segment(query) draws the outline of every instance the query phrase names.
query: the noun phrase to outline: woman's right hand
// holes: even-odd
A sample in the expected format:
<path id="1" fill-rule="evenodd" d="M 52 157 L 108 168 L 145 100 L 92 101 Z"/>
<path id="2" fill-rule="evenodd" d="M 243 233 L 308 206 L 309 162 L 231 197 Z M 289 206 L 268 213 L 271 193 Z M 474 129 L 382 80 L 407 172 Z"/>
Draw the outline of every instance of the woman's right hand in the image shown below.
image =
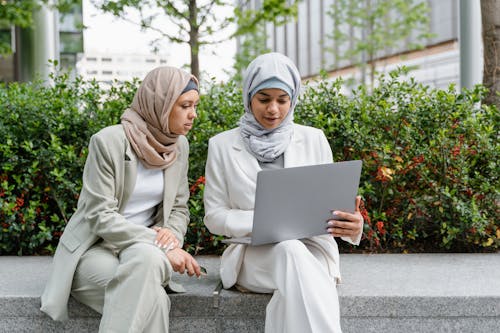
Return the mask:
<path id="1" fill-rule="evenodd" d="M 173 270 L 183 275 L 185 271 L 189 276 L 197 275 L 195 276 L 200 277 L 201 273 L 201 270 L 199 265 L 195 259 L 187 252 L 180 248 L 175 248 L 166 252 L 166 255 L 173 268 Z"/>
<path id="2" fill-rule="evenodd" d="M 159 247 L 163 250 L 168 250 L 179 247 L 179 242 L 172 231 L 167 228 L 163 228 L 155 226 L 151 228 L 157 232 L 157 234 L 155 240 L 155 245 Z"/>

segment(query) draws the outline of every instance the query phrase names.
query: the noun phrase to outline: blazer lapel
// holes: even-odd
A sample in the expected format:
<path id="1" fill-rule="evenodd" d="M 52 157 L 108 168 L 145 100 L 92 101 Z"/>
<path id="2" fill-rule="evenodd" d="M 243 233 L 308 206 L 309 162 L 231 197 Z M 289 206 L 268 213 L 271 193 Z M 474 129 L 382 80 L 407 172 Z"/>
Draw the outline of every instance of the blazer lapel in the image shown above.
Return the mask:
<path id="1" fill-rule="evenodd" d="M 124 178 L 122 182 L 123 188 L 121 194 L 121 200 L 119 200 L 120 204 L 119 211 L 122 211 L 129 199 L 134 189 L 135 185 L 135 180 L 137 176 L 137 165 L 138 161 L 136 155 L 132 151 L 130 144 L 126 145 L 124 160 L 124 172 L 123 176 Z"/>
<path id="2" fill-rule="evenodd" d="M 284 153 L 284 167 L 292 167 L 301 166 L 303 162 L 304 150 L 305 149 L 304 145 L 305 141 L 300 133 L 296 130 L 295 130 L 292 137 L 291 141 Z"/>
<path id="3" fill-rule="evenodd" d="M 164 216 L 168 216 L 172 208 L 173 203 L 177 194 L 178 186 L 179 181 L 181 177 L 180 173 L 182 164 L 180 161 L 181 157 L 180 155 L 181 153 L 179 149 L 177 159 L 173 164 L 164 170 L 164 183 L 163 206 L 163 210 Z"/>
<path id="4" fill-rule="evenodd" d="M 261 168 L 256 158 L 248 152 L 244 145 L 243 141 L 239 135 L 236 141 L 232 144 L 232 155 L 236 164 L 246 176 L 247 176 L 251 183 L 256 183 L 257 176 L 257 172 L 261 170 Z"/>

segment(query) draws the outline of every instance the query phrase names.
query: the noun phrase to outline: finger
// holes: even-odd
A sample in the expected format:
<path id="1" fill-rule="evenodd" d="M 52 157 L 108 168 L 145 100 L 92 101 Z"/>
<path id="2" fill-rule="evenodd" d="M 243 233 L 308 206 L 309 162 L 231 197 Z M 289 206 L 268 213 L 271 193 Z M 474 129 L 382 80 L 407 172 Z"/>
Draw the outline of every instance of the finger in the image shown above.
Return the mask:
<path id="1" fill-rule="evenodd" d="M 186 267 L 187 273 L 189 276 L 193 276 L 195 272 L 193 265 L 193 264 L 190 258 L 189 257 L 187 261 L 186 259 Z"/>
<path id="2" fill-rule="evenodd" d="M 329 233 L 334 237 L 341 237 L 345 236 L 345 231 L 343 229 L 339 228 L 331 228 L 327 229 L 328 232 Z"/>
<path id="3" fill-rule="evenodd" d="M 338 228 L 330 228 L 326 230 L 333 236 L 336 237 L 347 237 L 351 236 L 355 234 L 354 232 L 348 229 Z"/>
<path id="4" fill-rule="evenodd" d="M 194 258 L 192 258 L 192 261 L 194 272 L 198 278 L 199 277 L 200 277 L 202 273 L 201 271 L 201 267 L 200 266 Z"/>
<path id="5" fill-rule="evenodd" d="M 168 258 L 171 264 L 172 268 L 175 272 L 178 272 L 180 267 L 179 263 L 176 260 L 175 256 L 169 256 Z"/>
<path id="6" fill-rule="evenodd" d="M 170 244 L 173 244 L 175 248 L 178 242 L 174 235 L 168 234 L 163 234 L 158 241 L 159 246 L 163 249 L 167 248 Z"/>
<path id="7" fill-rule="evenodd" d="M 359 228 L 359 222 L 358 218 L 356 218 L 352 220 L 341 220 L 343 221 L 333 220 L 329 221 L 327 225 L 329 227 L 335 227 L 348 230 L 354 230 Z"/>
<path id="8" fill-rule="evenodd" d="M 172 243 L 168 243 L 165 247 L 162 247 L 166 253 L 173 249 L 174 247 Z"/>
<path id="9" fill-rule="evenodd" d="M 158 245 L 159 245 L 161 249 L 163 249 L 167 248 L 170 244 L 171 243 L 173 243 L 166 237 L 160 237 L 160 239 L 158 241 Z"/>
<path id="10" fill-rule="evenodd" d="M 179 241 L 174 237 L 168 237 L 162 244 L 163 248 L 166 249 L 171 249 L 178 248 L 179 246 Z"/>
<path id="11" fill-rule="evenodd" d="M 186 267 L 184 266 L 186 265 L 185 262 L 182 262 L 179 264 L 178 271 L 180 274 L 184 274 L 185 270 Z"/>
<path id="12" fill-rule="evenodd" d="M 346 220 L 350 219 L 347 217 L 352 214 L 350 214 L 346 212 L 340 211 L 334 211 L 332 212 L 333 218 L 332 220 Z"/>
<path id="13" fill-rule="evenodd" d="M 355 212 L 360 212 L 361 198 L 361 196 L 356 196 L 355 203 Z"/>
<path id="14" fill-rule="evenodd" d="M 158 245 L 165 242 L 163 240 L 165 234 L 164 229 L 160 228 L 155 229 L 156 232 L 157 230 L 157 234 L 155 238 L 155 245 Z"/>
<path id="15" fill-rule="evenodd" d="M 329 220 L 327 223 L 327 227 L 339 227 L 343 228 L 347 226 L 346 225 L 345 223 L 351 223 L 354 221 L 351 221 L 351 217 L 347 216 L 342 217 L 344 218 L 337 217 L 334 219 Z"/>

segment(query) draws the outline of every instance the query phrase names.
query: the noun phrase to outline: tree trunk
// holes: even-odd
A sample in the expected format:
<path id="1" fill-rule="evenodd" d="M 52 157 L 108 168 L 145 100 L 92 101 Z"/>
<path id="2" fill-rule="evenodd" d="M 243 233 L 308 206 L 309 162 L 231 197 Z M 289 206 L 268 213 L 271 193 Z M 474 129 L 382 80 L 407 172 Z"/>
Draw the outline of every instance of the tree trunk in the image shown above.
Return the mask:
<path id="1" fill-rule="evenodd" d="M 189 32 L 190 37 L 189 42 L 190 47 L 191 63 L 190 68 L 191 66 L 191 73 L 198 78 L 200 73 L 199 62 L 199 28 L 197 20 L 197 5 L 196 0 L 189 0 L 189 14 L 190 34 Z"/>
<path id="2" fill-rule="evenodd" d="M 482 31 L 484 54 L 483 85 L 489 89 L 489 93 L 483 101 L 485 104 L 494 105 L 500 110 L 500 96 L 498 95 L 500 92 L 500 0 L 481 0 Z"/>

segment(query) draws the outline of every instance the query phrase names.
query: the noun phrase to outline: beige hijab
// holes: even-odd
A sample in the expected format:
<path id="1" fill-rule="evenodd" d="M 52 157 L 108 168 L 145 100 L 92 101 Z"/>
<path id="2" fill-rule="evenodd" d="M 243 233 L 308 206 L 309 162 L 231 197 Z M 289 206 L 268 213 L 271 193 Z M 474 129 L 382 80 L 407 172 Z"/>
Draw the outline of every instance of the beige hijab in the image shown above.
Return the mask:
<path id="1" fill-rule="evenodd" d="M 121 121 L 128 139 L 134 151 L 147 168 L 154 168 L 165 169 L 175 161 L 177 152 L 176 145 L 178 135 L 171 133 L 169 129 L 169 115 L 176 101 L 191 79 L 198 85 L 198 80 L 190 74 L 178 68 L 165 66 L 156 68 L 147 74 L 138 89 L 134 97 L 130 108 L 126 109 L 121 117 Z"/>

